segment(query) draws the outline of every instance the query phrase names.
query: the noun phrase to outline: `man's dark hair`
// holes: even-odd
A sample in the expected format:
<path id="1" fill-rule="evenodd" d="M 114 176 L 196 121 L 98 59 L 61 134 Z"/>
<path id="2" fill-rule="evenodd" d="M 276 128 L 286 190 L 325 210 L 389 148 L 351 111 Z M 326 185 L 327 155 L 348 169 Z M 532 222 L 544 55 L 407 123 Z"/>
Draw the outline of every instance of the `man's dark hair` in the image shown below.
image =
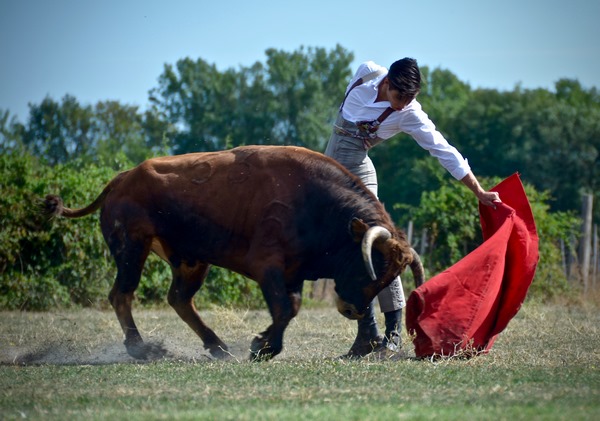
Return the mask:
<path id="1" fill-rule="evenodd" d="M 391 65 L 387 76 L 389 81 L 393 88 L 399 91 L 401 97 L 410 98 L 415 98 L 421 90 L 421 74 L 416 60 L 411 58 L 404 58 L 395 62 Z"/>

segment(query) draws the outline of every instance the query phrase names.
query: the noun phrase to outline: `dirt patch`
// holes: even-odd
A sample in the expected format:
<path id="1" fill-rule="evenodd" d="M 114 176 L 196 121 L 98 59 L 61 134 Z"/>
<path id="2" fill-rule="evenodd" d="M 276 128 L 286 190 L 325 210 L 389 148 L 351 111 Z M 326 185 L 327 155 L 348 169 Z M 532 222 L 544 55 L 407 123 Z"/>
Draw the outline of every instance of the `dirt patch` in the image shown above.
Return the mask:
<path id="1" fill-rule="evenodd" d="M 198 362 L 214 360 L 208 351 L 204 350 L 202 342 L 182 320 L 170 309 L 142 310 L 135 312 L 134 316 L 146 345 L 151 349 L 148 358 L 143 360 L 132 358 L 126 351 L 120 326 L 111 311 L 83 310 L 68 312 L 34 313 L 0 312 L 0 365 L 91 365 L 114 364 L 141 364 L 162 360 Z M 227 343 L 232 361 L 247 361 L 249 357 L 249 347 L 254 336 L 268 326 L 270 318 L 266 311 L 252 311 L 242 312 L 223 309 L 203 313 L 203 319 Z M 313 338 L 305 329 L 314 329 L 315 320 L 305 322 L 301 316 L 292 322 L 286 334 L 286 344 L 284 352 L 278 359 L 293 358 L 296 354 L 323 348 L 323 340 L 327 346 L 328 338 L 320 335 Z M 346 342 L 350 343 L 355 329 L 353 324 L 347 323 Z M 336 317 L 341 322 L 346 322 L 342 317 Z M 300 328 L 301 334 L 293 333 Z"/>
<path id="2" fill-rule="evenodd" d="M 175 344 L 165 344 L 165 342 L 146 342 L 146 346 L 150 349 L 146 359 L 136 359 L 127 354 L 123 343 L 117 342 L 101 344 L 94 346 L 74 346 L 72 342 L 68 341 L 38 344 L 22 347 L 15 346 L 0 350 L 0 365 L 82 365 L 127 364 L 142 364 L 162 360 L 167 360 L 197 362 L 203 360 L 211 360 L 212 358 L 209 354 L 200 352 L 194 349 Z"/>

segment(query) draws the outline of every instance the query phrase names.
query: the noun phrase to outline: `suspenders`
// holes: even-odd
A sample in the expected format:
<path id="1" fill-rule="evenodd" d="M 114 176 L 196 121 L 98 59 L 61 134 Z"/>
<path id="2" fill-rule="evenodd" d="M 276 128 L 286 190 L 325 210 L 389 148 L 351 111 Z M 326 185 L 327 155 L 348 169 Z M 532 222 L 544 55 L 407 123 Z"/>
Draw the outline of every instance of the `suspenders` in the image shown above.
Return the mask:
<path id="1" fill-rule="evenodd" d="M 394 110 L 389 106 L 376 120 L 368 121 L 361 121 L 355 123 L 362 137 L 335 125 L 335 131 L 339 134 L 356 138 L 362 139 L 366 150 L 373 146 L 371 141 L 377 139 L 377 130 L 379 126 Z M 379 70 L 368 74 L 360 78 L 351 86 L 346 94 L 342 103 L 340 106 L 339 111 L 341 113 L 344 104 L 351 91 L 356 87 L 385 73 L 385 70 Z"/>
<path id="2" fill-rule="evenodd" d="M 362 77 L 356 80 L 355 82 L 350 88 L 346 94 L 339 109 L 341 111 L 342 108 L 348 96 L 352 90 L 356 87 L 361 85 L 366 82 L 376 78 L 377 77 L 385 73 L 385 70 L 377 70 Z"/>

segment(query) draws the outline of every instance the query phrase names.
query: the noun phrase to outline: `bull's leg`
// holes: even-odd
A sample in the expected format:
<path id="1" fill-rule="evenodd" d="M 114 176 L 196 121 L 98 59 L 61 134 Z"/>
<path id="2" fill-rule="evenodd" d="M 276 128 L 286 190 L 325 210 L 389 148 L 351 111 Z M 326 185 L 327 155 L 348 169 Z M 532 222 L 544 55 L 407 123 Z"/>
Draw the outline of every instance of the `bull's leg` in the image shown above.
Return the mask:
<path id="1" fill-rule="evenodd" d="M 114 248 L 113 255 L 115 259 L 117 267 L 117 277 L 109 296 L 109 300 L 115 312 L 125 336 L 125 344 L 128 354 L 135 358 L 146 359 L 148 350 L 145 347 L 141 336 L 137 328 L 132 315 L 132 304 L 134 292 L 138 286 L 140 281 L 143 265 L 149 252 L 149 248 L 140 243 Z"/>
<path id="2" fill-rule="evenodd" d="M 283 276 L 276 276 L 269 282 L 263 282 L 261 288 L 271 314 L 273 322 L 269 327 L 252 341 L 250 359 L 253 360 L 265 360 L 273 357 L 280 353 L 283 347 L 283 334 L 291 319 L 297 315 L 301 304 L 302 288 L 302 284 L 293 289 L 286 289 L 283 280 Z"/>
<path id="3" fill-rule="evenodd" d="M 228 349 L 224 342 L 208 327 L 204 324 L 195 308 L 193 301 L 193 297 L 201 286 L 209 270 L 209 265 L 199 263 L 192 267 L 182 264 L 178 267 L 173 269 L 173 281 L 168 294 L 168 302 L 175 310 L 182 320 L 184 320 L 202 340 L 204 344 L 204 348 L 208 350 L 213 357 L 221 359 L 225 359 L 229 357 Z"/>

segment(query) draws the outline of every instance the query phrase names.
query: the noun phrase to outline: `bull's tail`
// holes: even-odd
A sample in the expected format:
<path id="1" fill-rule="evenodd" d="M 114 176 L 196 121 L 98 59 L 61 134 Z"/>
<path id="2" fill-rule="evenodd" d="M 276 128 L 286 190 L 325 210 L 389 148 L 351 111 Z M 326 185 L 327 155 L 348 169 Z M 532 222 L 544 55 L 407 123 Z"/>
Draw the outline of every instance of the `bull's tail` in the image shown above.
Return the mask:
<path id="1" fill-rule="evenodd" d="M 94 201 L 86 207 L 78 209 L 72 209 L 64 206 L 61 196 L 48 194 L 42 202 L 42 213 L 50 217 L 55 217 L 62 216 L 68 218 L 79 218 L 95 212 L 102 206 L 107 196 L 120 182 L 127 172 L 127 171 L 118 175 L 108 184 Z"/>
<path id="2" fill-rule="evenodd" d="M 412 263 L 410 263 L 411 272 L 412 272 L 415 283 L 415 288 L 417 288 L 423 284 L 425 279 L 425 273 L 423 265 L 419 255 L 412 247 L 411 251 L 413 258 Z"/>

